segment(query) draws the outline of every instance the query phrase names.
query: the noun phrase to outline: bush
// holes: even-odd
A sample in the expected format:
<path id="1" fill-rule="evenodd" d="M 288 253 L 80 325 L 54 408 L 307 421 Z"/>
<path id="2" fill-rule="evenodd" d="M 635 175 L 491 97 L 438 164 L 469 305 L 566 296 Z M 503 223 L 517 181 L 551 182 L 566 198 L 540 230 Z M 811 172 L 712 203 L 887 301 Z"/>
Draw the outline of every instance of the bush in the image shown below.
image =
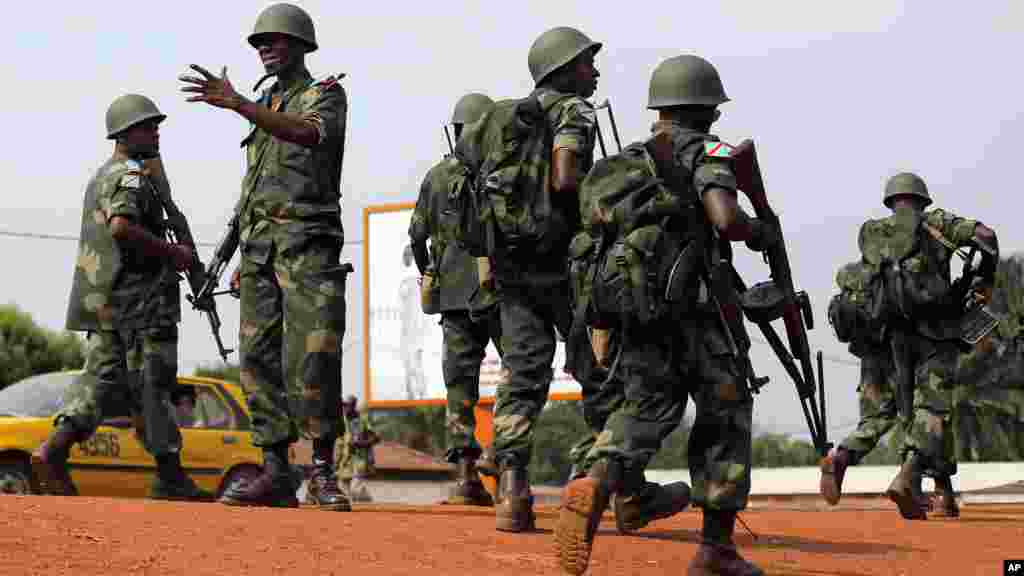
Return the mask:
<path id="1" fill-rule="evenodd" d="M 0 306 L 0 388 L 33 375 L 55 371 L 78 369 L 84 366 L 84 341 L 79 335 L 69 332 L 55 332 L 38 326 L 27 313 L 23 312 L 14 305 Z"/>
<path id="2" fill-rule="evenodd" d="M 240 383 L 240 367 L 236 364 L 221 364 L 217 365 L 210 365 L 197 367 L 194 372 L 194 376 L 213 378 L 235 383 Z"/>

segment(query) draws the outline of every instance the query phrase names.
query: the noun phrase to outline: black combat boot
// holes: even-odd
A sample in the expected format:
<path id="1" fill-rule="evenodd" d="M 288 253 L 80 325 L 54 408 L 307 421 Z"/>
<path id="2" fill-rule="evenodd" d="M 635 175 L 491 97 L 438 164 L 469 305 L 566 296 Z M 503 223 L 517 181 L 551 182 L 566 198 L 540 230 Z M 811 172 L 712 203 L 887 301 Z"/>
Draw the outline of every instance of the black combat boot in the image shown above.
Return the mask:
<path id="1" fill-rule="evenodd" d="M 264 464 L 262 473 L 249 482 L 236 484 L 228 487 L 219 500 L 222 504 L 236 506 L 258 506 L 296 508 L 298 504 L 288 462 L 288 445 L 283 443 L 264 449 Z"/>
<path id="2" fill-rule="evenodd" d="M 156 456 L 157 473 L 150 487 L 149 494 L 149 499 L 164 500 L 212 502 L 215 498 L 214 494 L 200 488 L 196 484 L 185 472 L 181 464 L 179 452 L 175 452 Z"/>
<path id="3" fill-rule="evenodd" d="M 903 518 L 915 520 L 923 520 L 927 519 L 928 502 L 922 494 L 921 487 L 923 468 L 920 457 L 916 452 L 911 452 L 905 459 L 899 472 L 890 485 L 886 493 L 890 500 L 896 503 Z"/>
<path id="4" fill-rule="evenodd" d="M 735 511 L 718 511 L 705 509 L 703 513 L 702 544 L 688 567 L 687 576 L 764 576 L 764 571 L 741 557 L 733 543 L 732 537 L 735 525 L 736 515 Z"/>
<path id="5" fill-rule="evenodd" d="M 351 511 L 351 504 L 349 498 L 338 488 L 338 480 L 334 469 L 333 460 L 334 441 L 330 439 L 313 439 L 313 467 L 308 482 L 305 503 L 326 511 Z"/>
<path id="6" fill-rule="evenodd" d="M 842 485 L 846 470 L 851 460 L 851 453 L 846 449 L 840 446 L 833 450 L 819 462 L 820 472 L 819 491 L 827 503 L 834 506 L 839 502 L 842 491 Z"/>
<path id="7" fill-rule="evenodd" d="M 79 440 L 78 436 L 67 419 L 61 419 L 47 439 L 31 456 L 33 491 L 39 494 L 44 494 L 64 496 L 78 496 L 78 491 L 70 476 L 67 463 L 72 445 Z"/>
<path id="8" fill-rule="evenodd" d="M 531 531 L 535 529 L 535 518 L 532 507 L 533 499 L 529 486 L 527 470 L 523 467 L 507 467 L 503 465 L 499 481 L 499 502 L 496 506 L 496 529 L 501 531 L 516 532 Z"/>
<path id="9" fill-rule="evenodd" d="M 588 568 L 595 535 L 602 516 L 609 503 L 609 496 L 621 475 L 621 464 L 617 462 L 609 463 L 603 460 L 594 464 L 586 477 L 571 481 L 563 490 L 558 522 L 555 529 L 555 539 L 559 562 L 564 572 L 575 575 L 582 575 Z M 614 475 L 615 480 L 609 478 Z"/>
<path id="10" fill-rule="evenodd" d="M 494 506 L 493 498 L 486 489 L 478 476 L 474 462 L 475 458 L 461 453 L 456 463 L 457 471 L 457 481 L 446 501 L 448 504 L 482 506 L 489 507 Z"/>
<path id="11" fill-rule="evenodd" d="M 620 534 L 626 534 L 644 527 L 652 521 L 668 518 L 684 510 L 690 503 L 691 491 L 689 485 L 684 482 L 674 482 L 662 486 L 656 483 L 646 482 L 640 489 L 627 496 L 618 494 L 614 496 L 613 505 L 617 529 Z"/>
<path id="12" fill-rule="evenodd" d="M 940 477 L 935 479 L 935 495 L 931 509 L 933 515 L 937 517 L 954 518 L 958 518 L 960 513 L 950 476 Z"/>

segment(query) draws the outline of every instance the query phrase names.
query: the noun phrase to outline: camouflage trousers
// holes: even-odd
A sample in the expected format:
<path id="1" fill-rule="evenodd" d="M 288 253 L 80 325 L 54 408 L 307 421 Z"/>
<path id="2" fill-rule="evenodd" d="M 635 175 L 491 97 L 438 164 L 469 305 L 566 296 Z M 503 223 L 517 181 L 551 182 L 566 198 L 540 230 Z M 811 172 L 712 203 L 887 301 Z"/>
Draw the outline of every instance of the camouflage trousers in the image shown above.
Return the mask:
<path id="1" fill-rule="evenodd" d="M 499 311 L 500 315 L 502 360 L 510 375 L 498 385 L 494 410 L 495 457 L 500 467 L 526 467 L 530 463 L 534 425 L 546 402 L 553 374 L 552 368 L 556 346 L 555 327 L 562 334 L 568 334 L 570 316 L 567 283 L 542 287 L 503 287 Z"/>
<path id="2" fill-rule="evenodd" d="M 321 438 L 332 444 L 339 434 L 342 357 L 341 344 L 345 329 L 345 289 L 347 272 L 339 265 L 340 247 L 332 238 L 326 246 L 313 246 L 296 253 L 281 251 L 271 254 L 263 264 L 243 255 L 241 267 L 240 377 L 251 415 L 254 445 L 265 447 L 298 440 L 300 432 L 304 438 Z"/>
<path id="3" fill-rule="evenodd" d="M 696 413 L 688 444 L 688 461 L 692 484 L 692 500 L 695 506 L 713 510 L 736 511 L 746 508 L 751 483 L 752 419 L 753 402 L 739 360 L 731 354 L 717 314 L 702 312 L 683 318 L 637 328 L 626 333 L 619 367 L 625 384 L 624 422 L 625 440 L 623 449 L 624 493 L 629 493 L 642 485 L 644 471 L 664 440 L 682 421 L 689 396 L 695 400 Z"/>
<path id="4" fill-rule="evenodd" d="M 170 400 L 172 390 L 177 386 L 177 360 L 178 330 L 176 325 L 131 330 L 90 332 L 86 345 L 86 361 L 83 375 L 76 379 L 68 395 L 68 400 L 55 418 L 56 424 L 65 419 L 74 428 L 78 442 L 90 438 L 105 418 L 121 415 L 124 407 L 131 414 L 137 438 L 149 454 L 156 456 L 181 451 L 182 437 L 173 416 L 173 409 Z"/>
<path id="5" fill-rule="evenodd" d="M 857 428 L 839 444 L 851 453 L 850 465 L 854 465 L 875 448 L 886 434 L 900 421 L 894 379 L 894 367 L 890 350 L 883 348 L 879 348 L 863 355 L 861 359 L 860 383 L 857 389 L 859 402 L 860 418 Z"/>
<path id="6" fill-rule="evenodd" d="M 596 462 L 620 454 L 624 443 L 624 428 L 625 416 L 622 409 L 625 403 L 625 391 L 623 382 L 616 373 L 610 374 L 607 370 L 597 368 L 583 372 L 585 376 L 580 380 L 584 419 L 591 432 L 571 448 L 569 456 L 573 464 L 573 476 L 583 476 Z"/>
<path id="7" fill-rule="evenodd" d="M 479 319 L 472 318 L 468 311 L 444 312 L 442 316 L 443 344 L 443 373 L 447 396 L 446 423 L 448 445 L 447 460 L 456 463 L 462 456 L 474 460 L 481 455 L 481 448 L 475 437 L 476 420 L 474 411 L 479 399 L 479 383 L 481 366 L 488 342 L 494 341 L 500 350 L 500 320 L 496 312 Z"/>
<path id="8" fill-rule="evenodd" d="M 926 474 L 933 477 L 953 476 L 956 472 L 956 462 L 951 410 L 954 390 L 956 386 L 959 349 L 956 343 L 948 341 L 933 341 L 916 335 L 896 332 L 891 341 L 897 383 L 909 373 L 913 381 L 913 414 L 904 421 L 906 436 L 903 451 L 904 456 L 914 452 L 922 459 Z"/>

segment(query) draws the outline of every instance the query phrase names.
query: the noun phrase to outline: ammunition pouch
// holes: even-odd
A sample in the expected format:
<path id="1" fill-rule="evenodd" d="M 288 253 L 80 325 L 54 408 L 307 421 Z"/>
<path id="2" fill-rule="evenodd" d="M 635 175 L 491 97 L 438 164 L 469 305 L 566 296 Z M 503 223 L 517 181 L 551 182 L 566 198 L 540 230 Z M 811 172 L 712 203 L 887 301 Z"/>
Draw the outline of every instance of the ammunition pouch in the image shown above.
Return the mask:
<path id="1" fill-rule="evenodd" d="M 597 258 L 592 293 L 592 313 L 589 323 L 594 326 L 611 326 L 623 320 L 635 321 L 644 326 L 664 316 L 670 306 L 684 305 L 691 300 L 686 296 L 694 293 L 699 276 L 695 273 L 702 261 L 695 242 L 690 241 L 685 243 L 659 225 L 649 225 L 638 228 L 614 243 Z"/>
<path id="2" fill-rule="evenodd" d="M 433 315 L 440 313 L 440 283 L 436 277 L 436 272 L 432 270 L 428 270 L 421 279 L 420 288 L 420 295 L 421 307 L 424 314 Z"/>

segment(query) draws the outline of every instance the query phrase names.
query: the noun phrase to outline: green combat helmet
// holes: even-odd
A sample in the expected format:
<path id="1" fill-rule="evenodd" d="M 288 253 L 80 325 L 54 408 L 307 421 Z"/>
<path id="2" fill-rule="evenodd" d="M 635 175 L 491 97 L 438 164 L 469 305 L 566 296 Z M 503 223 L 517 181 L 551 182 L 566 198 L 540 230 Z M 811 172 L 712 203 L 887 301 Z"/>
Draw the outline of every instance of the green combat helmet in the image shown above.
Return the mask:
<path id="1" fill-rule="evenodd" d="M 317 50 L 318 46 L 316 41 L 313 21 L 307 12 L 295 5 L 284 3 L 278 3 L 268 7 L 259 14 L 252 33 L 248 37 L 248 42 L 255 48 L 260 36 L 268 34 L 283 34 L 300 40 L 306 44 L 308 53 Z"/>
<path id="2" fill-rule="evenodd" d="M 891 208 L 893 202 L 897 197 L 904 196 L 912 196 L 920 198 L 924 201 L 924 206 L 929 206 L 932 202 L 925 182 L 918 175 L 907 172 L 903 172 L 895 175 L 888 180 L 885 187 L 885 192 L 883 202 L 886 207 Z"/>
<path id="3" fill-rule="evenodd" d="M 487 111 L 493 104 L 493 100 L 484 94 L 476 93 L 470 93 L 460 98 L 455 107 L 450 122 L 454 124 L 469 124 L 475 121 Z"/>
<path id="4" fill-rule="evenodd" d="M 528 59 L 528 66 L 535 83 L 538 87 L 541 82 L 559 68 L 567 64 L 587 50 L 600 51 L 602 43 L 595 42 L 581 32 L 571 27 L 556 27 L 545 32 L 537 38 L 529 50 Z"/>
<path id="5" fill-rule="evenodd" d="M 718 73 L 711 63 L 704 59 L 693 55 L 683 55 L 664 60 L 657 67 L 652 74 L 649 86 L 649 98 L 648 109 L 655 109 L 687 105 L 715 106 L 729 101 Z"/>
<path id="6" fill-rule="evenodd" d="M 117 98 L 108 108 L 105 119 L 108 139 L 115 139 L 117 135 L 137 124 L 154 118 L 161 122 L 167 117 L 159 111 L 153 101 L 144 96 L 136 94 L 127 94 Z"/>

